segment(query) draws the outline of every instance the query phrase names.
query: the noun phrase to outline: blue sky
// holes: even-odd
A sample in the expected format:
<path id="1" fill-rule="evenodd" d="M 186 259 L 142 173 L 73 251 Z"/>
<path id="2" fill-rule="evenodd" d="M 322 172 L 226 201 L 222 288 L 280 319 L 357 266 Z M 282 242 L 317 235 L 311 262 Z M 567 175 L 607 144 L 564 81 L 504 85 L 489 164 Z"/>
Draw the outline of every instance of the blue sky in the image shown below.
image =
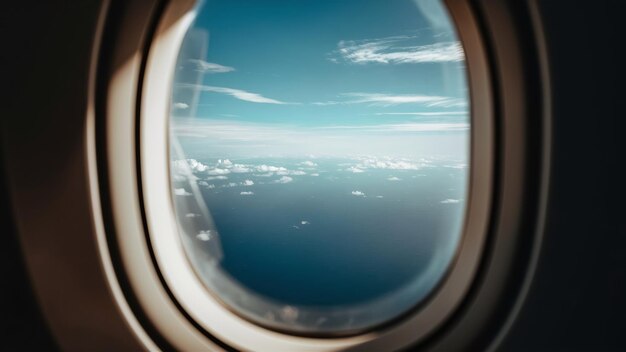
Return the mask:
<path id="1" fill-rule="evenodd" d="M 183 47 L 179 60 L 172 104 L 175 125 L 181 137 L 199 137 L 211 148 L 237 154 L 248 147 L 274 156 L 283 152 L 327 154 L 334 150 L 352 154 L 379 152 L 386 155 L 395 151 L 405 154 L 410 147 L 412 154 L 447 153 L 459 157 L 467 153 L 468 111 L 467 89 L 463 53 L 447 14 L 438 0 L 337 0 L 333 1 L 307 0 L 289 1 L 217 0 L 204 3 Z"/>

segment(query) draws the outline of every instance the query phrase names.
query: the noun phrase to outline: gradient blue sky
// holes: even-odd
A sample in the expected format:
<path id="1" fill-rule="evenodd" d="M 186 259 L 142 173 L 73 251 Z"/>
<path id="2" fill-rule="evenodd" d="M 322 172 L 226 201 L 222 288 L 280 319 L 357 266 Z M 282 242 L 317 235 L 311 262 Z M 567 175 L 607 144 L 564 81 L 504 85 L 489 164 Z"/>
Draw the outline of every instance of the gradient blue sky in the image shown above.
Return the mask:
<path id="1" fill-rule="evenodd" d="M 249 148 L 276 156 L 290 148 L 290 153 L 310 153 L 327 154 L 339 150 L 351 154 L 373 153 L 377 147 L 385 156 L 397 150 L 411 148 L 421 151 L 420 156 L 437 151 L 460 156 L 467 153 L 468 101 L 463 54 L 450 20 L 439 0 L 300 0 L 296 1 L 210 0 L 203 4 L 179 59 L 172 106 L 175 127 L 181 137 L 200 137 L 208 147 L 239 155 L 236 149 Z M 355 148 L 355 143 L 373 148 Z M 198 148 L 202 143 L 196 140 L 194 145 Z"/>

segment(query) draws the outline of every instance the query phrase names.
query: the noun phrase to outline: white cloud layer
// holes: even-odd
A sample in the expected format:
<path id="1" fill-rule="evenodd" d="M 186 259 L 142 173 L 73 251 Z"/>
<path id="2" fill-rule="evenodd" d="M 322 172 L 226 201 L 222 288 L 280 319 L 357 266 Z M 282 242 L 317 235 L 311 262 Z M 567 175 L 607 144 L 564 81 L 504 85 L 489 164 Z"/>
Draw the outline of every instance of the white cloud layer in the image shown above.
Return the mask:
<path id="1" fill-rule="evenodd" d="M 260 154 L 298 158 L 308 154 L 314 154 L 318 157 L 336 156 L 341 157 L 359 155 L 399 155 L 414 158 L 423 156 L 448 154 L 459 159 L 466 154 L 466 146 L 470 124 L 466 121 L 444 122 L 424 122 L 412 120 L 405 122 L 394 122 L 381 119 L 381 123 L 364 124 L 344 122 L 346 124 L 310 126 L 306 128 L 284 124 L 267 124 L 239 121 L 180 118 L 174 120 L 173 133 L 182 140 L 202 142 L 207 150 L 213 150 L 215 154 L 227 155 L 239 158 L 250 158 Z M 280 165 L 246 165 L 240 171 L 250 169 L 252 173 L 269 175 L 280 170 L 271 169 Z M 219 169 L 228 169 L 225 165 Z"/>

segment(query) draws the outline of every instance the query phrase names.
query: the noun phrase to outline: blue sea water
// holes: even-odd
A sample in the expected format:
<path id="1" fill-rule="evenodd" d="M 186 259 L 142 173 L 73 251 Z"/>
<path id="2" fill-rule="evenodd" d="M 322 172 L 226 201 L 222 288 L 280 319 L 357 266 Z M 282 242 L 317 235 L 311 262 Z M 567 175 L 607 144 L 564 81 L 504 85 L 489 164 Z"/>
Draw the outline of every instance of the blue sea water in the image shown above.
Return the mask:
<path id="1" fill-rule="evenodd" d="M 427 272 L 428 264 L 435 260 L 450 262 L 455 251 L 441 249 L 457 247 L 463 218 L 467 177 L 465 166 L 445 161 L 409 162 L 369 162 L 358 159 L 325 159 L 301 160 L 282 158 L 227 160 L 228 164 L 216 159 L 197 160 L 208 169 L 194 173 L 194 178 L 214 222 L 214 233 L 218 235 L 221 247 L 220 268 L 237 283 L 260 297 L 295 307 L 338 307 L 362 304 L 383 297 L 432 272 Z M 204 241 L 193 237 L 194 247 L 210 246 Z M 415 292 L 415 297 L 423 297 L 429 292 Z M 178 196 L 178 202 L 192 197 Z M 197 221 L 191 217 L 183 221 Z M 433 258 L 444 254 L 447 258 Z M 442 278 L 431 278 L 434 283 Z M 443 269 L 437 275 L 446 274 Z"/>

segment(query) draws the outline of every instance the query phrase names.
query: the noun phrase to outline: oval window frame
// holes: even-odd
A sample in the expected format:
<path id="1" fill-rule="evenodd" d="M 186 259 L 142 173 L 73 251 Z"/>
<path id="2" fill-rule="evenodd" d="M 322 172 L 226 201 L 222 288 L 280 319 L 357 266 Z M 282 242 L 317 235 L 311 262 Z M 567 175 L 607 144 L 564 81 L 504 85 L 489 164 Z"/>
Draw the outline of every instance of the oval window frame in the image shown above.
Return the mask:
<path id="1" fill-rule="evenodd" d="M 235 314 L 214 299 L 195 274 L 181 245 L 169 187 L 169 98 L 175 63 L 182 40 L 193 19 L 193 1 L 171 1 L 165 5 L 151 41 L 144 65 L 118 68 L 114 77 L 120 82 L 139 85 L 139 111 L 119 110 L 119 101 L 115 100 L 117 86 L 114 79 L 109 88 L 107 126 L 109 130 L 127 129 L 137 137 L 137 145 L 127 143 L 113 147 L 114 137 L 110 135 L 108 143 L 111 157 L 137 158 L 138 174 L 136 179 L 145 233 L 135 226 L 136 231 L 116 231 L 122 259 L 135 293 L 151 321 L 155 321 L 156 312 L 165 303 L 172 312 L 163 315 L 180 313 L 175 321 L 161 322 L 157 328 L 165 335 L 181 341 L 180 331 L 185 330 L 192 339 L 178 348 L 186 349 L 209 348 L 224 348 L 219 341 L 238 349 L 288 351 L 300 350 L 315 351 L 328 351 L 352 348 L 386 348 L 399 349 L 411 345 L 432 333 L 447 320 L 460 304 L 468 291 L 478 269 L 487 235 L 491 211 L 494 173 L 494 113 L 486 50 L 479 34 L 477 22 L 468 4 L 461 0 L 447 1 L 448 10 L 453 18 L 466 54 L 471 105 L 471 146 L 468 202 L 462 239 L 457 256 L 446 278 L 430 298 L 416 309 L 383 328 L 358 335 L 328 339 L 279 333 L 251 323 Z M 124 190 L 117 187 L 110 189 L 116 199 L 127 197 L 121 194 Z M 125 118 L 138 119 L 137 126 L 127 122 L 119 123 Z M 155 291 L 160 284 L 166 286 Z"/>

